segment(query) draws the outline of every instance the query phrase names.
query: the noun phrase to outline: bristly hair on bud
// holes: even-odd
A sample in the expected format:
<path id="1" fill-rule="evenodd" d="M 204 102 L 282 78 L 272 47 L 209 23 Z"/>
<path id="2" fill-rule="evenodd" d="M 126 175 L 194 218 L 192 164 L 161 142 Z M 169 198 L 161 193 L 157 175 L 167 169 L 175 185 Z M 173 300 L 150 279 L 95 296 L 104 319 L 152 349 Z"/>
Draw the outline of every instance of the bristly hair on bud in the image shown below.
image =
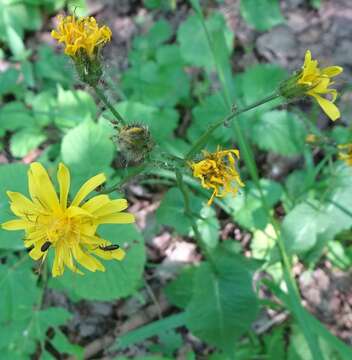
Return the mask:
<path id="1" fill-rule="evenodd" d="M 116 138 L 119 146 L 119 148 L 122 153 L 128 161 L 140 162 L 144 160 L 150 153 L 154 146 L 154 142 L 152 138 L 149 130 L 146 126 L 139 124 L 130 124 L 121 128 Z"/>
<path id="2" fill-rule="evenodd" d="M 105 26 L 99 26 L 94 17 L 89 17 L 77 18 L 74 16 L 65 16 L 60 15 L 57 29 L 51 32 L 51 36 L 59 42 L 65 44 L 65 53 L 73 59 L 79 76 L 82 81 L 94 87 L 98 82 L 102 75 L 102 69 L 100 61 L 100 52 L 102 47 L 111 40 L 112 33 L 109 27 Z"/>

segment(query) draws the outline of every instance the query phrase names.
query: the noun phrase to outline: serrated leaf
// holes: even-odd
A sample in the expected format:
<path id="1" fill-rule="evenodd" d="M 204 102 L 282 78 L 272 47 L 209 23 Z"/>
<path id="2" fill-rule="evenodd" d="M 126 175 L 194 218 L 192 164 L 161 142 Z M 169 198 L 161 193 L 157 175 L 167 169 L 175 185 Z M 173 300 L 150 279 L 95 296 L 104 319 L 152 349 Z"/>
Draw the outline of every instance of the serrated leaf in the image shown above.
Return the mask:
<path id="1" fill-rule="evenodd" d="M 246 21 L 252 26 L 258 30 L 263 31 L 268 30 L 271 28 L 284 22 L 284 19 L 281 13 L 279 4 L 279 0 L 241 0 L 240 7 L 241 14 Z"/>
<path id="2" fill-rule="evenodd" d="M 66 270 L 63 276 L 51 280 L 50 286 L 61 289 L 76 297 L 85 299 L 106 301 L 111 300 L 116 300 L 133 294 L 139 286 L 145 263 L 145 250 L 143 240 L 141 236 L 133 225 L 125 224 L 121 225 L 107 225 L 99 227 L 99 235 L 115 244 L 118 244 L 126 249 L 126 258 L 122 261 L 115 260 L 107 261 L 102 260 L 106 269 L 106 272 L 96 272 L 94 273 L 84 270 L 85 275 L 81 276 Z"/>
<path id="3" fill-rule="evenodd" d="M 21 128 L 33 126 L 34 124 L 34 119 L 30 112 L 21 102 L 14 101 L 8 103 L 0 108 L 0 130 L 8 130 L 13 131 Z"/>
<path id="4" fill-rule="evenodd" d="M 295 155 L 302 152 L 304 148 L 306 133 L 305 127 L 300 118 L 293 114 L 286 111 L 275 110 L 266 113 L 261 116 L 253 127 L 253 130 L 251 140 L 258 145 L 261 149 L 271 151 L 283 155 Z"/>
<path id="5" fill-rule="evenodd" d="M 6 194 L 7 190 L 20 192 L 26 194 L 27 192 L 27 165 L 18 163 L 14 164 L 9 164 L 1 165 L 0 170 L 0 224 L 16 217 L 10 210 L 9 205 L 9 200 Z M 13 250 L 24 249 L 23 240 L 24 233 L 20 231 L 6 231 L 0 228 L 0 249 L 15 249 Z"/>
<path id="6" fill-rule="evenodd" d="M 212 257 L 212 266 L 208 263 L 203 263 L 197 270 L 194 281 L 194 290 L 192 298 L 186 310 L 187 316 L 187 325 L 194 335 L 214 346 L 216 346 L 230 353 L 233 353 L 233 344 L 244 332 L 248 330 L 252 322 L 256 317 L 258 308 L 257 299 L 253 290 L 251 272 L 244 266 L 244 260 L 240 255 L 230 254 L 222 250 L 217 250 Z"/>

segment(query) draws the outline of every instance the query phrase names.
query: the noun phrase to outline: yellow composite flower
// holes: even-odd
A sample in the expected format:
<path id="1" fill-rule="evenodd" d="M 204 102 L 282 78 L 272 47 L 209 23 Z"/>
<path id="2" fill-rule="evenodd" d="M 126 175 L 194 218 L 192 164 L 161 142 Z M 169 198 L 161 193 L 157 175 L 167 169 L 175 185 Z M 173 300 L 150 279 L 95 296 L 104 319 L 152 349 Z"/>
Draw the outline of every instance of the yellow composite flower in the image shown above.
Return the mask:
<path id="1" fill-rule="evenodd" d="M 229 150 L 221 150 L 218 148 L 217 152 L 211 153 L 204 151 L 203 154 L 203 160 L 196 162 L 190 162 L 189 164 L 193 172 L 193 176 L 200 179 L 202 187 L 214 190 L 207 204 L 211 205 L 215 197 L 223 197 L 230 193 L 235 196 L 237 194 L 239 187 L 243 187 L 244 185 L 236 168 L 236 158 L 239 159 L 239 151 L 235 149 Z"/>
<path id="2" fill-rule="evenodd" d="M 334 121 L 340 117 L 340 112 L 338 108 L 334 103 L 337 96 L 337 91 L 328 87 L 334 83 L 330 79 L 340 74 L 343 70 L 343 68 L 339 66 L 331 66 L 320 69 L 317 60 L 312 60 L 311 52 L 307 49 L 305 56 L 304 64 L 297 80 L 297 84 L 305 86 L 307 89 L 305 93 L 315 98 L 315 99 L 329 118 Z M 331 99 L 322 96 L 325 95 L 330 95 Z"/>
<path id="3" fill-rule="evenodd" d="M 344 144 L 338 145 L 338 147 L 340 150 L 338 154 L 338 158 L 341 160 L 345 161 L 346 164 L 350 166 L 352 166 L 352 143 L 347 143 L 349 144 Z"/>
<path id="4" fill-rule="evenodd" d="M 85 17 L 78 19 L 74 16 L 67 16 L 65 17 L 61 15 L 59 18 L 59 23 L 56 30 L 51 31 L 51 36 L 60 42 L 65 44 L 65 53 L 71 57 L 75 57 L 79 55 L 79 51 L 82 50 L 91 58 L 95 56 L 98 49 L 111 40 L 112 32 L 108 26 L 103 26 L 99 27 L 94 17 Z"/>
<path id="5" fill-rule="evenodd" d="M 128 207 L 126 199 L 111 200 L 108 195 L 97 195 L 84 202 L 88 194 L 106 181 L 105 175 L 101 173 L 91 178 L 84 183 L 70 203 L 69 199 L 70 175 L 69 169 L 60 162 L 57 173 L 57 177 L 60 193 L 58 195 L 46 170 L 39 162 L 31 163 L 28 173 L 28 183 L 30 199 L 20 193 L 10 191 L 6 192 L 10 200 L 11 211 L 19 218 L 2 223 L 2 228 L 6 230 L 25 230 L 24 246 L 31 249 L 29 254 L 34 260 L 45 259 L 49 251 L 53 249 L 55 253 L 52 271 L 53 277 L 63 275 L 65 265 L 72 271 L 83 274 L 76 266 L 76 262 L 92 272 L 105 270 L 104 266 L 94 255 L 107 260 L 123 260 L 125 253 L 120 247 L 109 252 L 106 247 L 111 246 L 111 242 L 102 238 L 97 235 L 97 228 L 102 224 L 122 224 L 133 223 L 135 220 L 133 215 L 123 211 Z"/>

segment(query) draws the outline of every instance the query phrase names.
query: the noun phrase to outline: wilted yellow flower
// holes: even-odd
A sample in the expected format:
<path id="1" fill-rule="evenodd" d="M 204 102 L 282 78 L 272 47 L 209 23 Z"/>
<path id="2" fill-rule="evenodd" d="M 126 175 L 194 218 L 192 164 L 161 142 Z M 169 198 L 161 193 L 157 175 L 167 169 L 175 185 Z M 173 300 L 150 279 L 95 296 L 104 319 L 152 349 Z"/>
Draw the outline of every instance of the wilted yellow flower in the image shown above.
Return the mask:
<path id="1" fill-rule="evenodd" d="M 321 69 L 318 66 L 318 60 L 312 60 L 311 52 L 307 50 L 305 55 L 305 59 L 303 67 L 297 82 L 300 85 L 306 86 L 307 88 L 306 94 L 315 98 L 320 106 L 329 118 L 334 121 L 340 117 L 340 111 L 334 103 L 337 96 L 337 91 L 328 87 L 334 83 L 330 79 L 340 74 L 343 70 L 343 68 L 338 66 L 332 66 Z M 331 99 L 330 100 L 320 95 L 330 95 Z"/>
<path id="2" fill-rule="evenodd" d="M 60 163 L 58 169 L 57 176 L 60 192 L 59 197 L 45 168 L 39 163 L 31 163 L 28 173 L 28 184 L 31 200 L 20 193 L 8 191 L 7 194 L 10 199 L 10 210 L 19 218 L 2 223 L 2 228 L 6 230 L 25 230 L 24 245 L 28 248 L 32 248 L 29 254 L 34 260 L 45 259 L 50 249 L 54 249 L 55 255 L 52 270 L 52 276 L 59 276 L 63 274 L 65 265 L 74 272 L 82 273 L 76 266 L 75 261 L 92 272 L 106 270 L 93 254 L 107 260 L 115 259 L 122 260 L 126 253 L 117 247 L 110 251 L 112 243 L 99 237 L 96 232 L 99 225 L 104 224 L 125 224 L 135 222 L 134 215 L 121 211 L 127 208 L 127 201 L 123 199 L 112 200 L 106 195 L 97 195 L 83 202 L 89 193 L 106 181 L 105 175 L 101 173 L 93 177 L 84 183 L 70 203 L 68 199 L 70 184 L 70 172 L 64 164 Z"/>
<path id="3" fill-rule="evenodd" d="M 342 151 L 339 151 L 338 156 L 339 159 L 345 161 L 346 164 L 350 166 L 352 166 L 352 143 L 348 143 L 350 144 L 346 144 L 338 145 L 338 148 Z"/>
<path id="4" fill-rule="evenodd" d="M 78 19 L 74 16 L 63 17 L 62 14 L 59 18 L 59 23 L 57 29 L 51 32 L 52 37 L 60 42 L 65 44 L 65 53 L 70 56 L 73 57 L 77 56 L 79 51 L 82 50 L 91 58 L 95 56 L 99 48 L 111 40 L 112 33 L 109 27 L 105 26 L 99 27 L 94 17 L 85 17 Z"/>
<path id="5" fill-rule="evenodd" d="M 240 186 L 243 187 L 244 185 L 236 168 L 236 158 L 239 159 L 239 151 L 235 149 L 222 151 L 219 149 L 214 153 L 210 153 L 206 151 L 203 151 L 204 159 L 198 162 L 190 162 L 189 164 L 193 171 L 193 176 L 197 177 L 201 180 L 201 184 L 204 188 L 214 190 L 208 202 L 208 205 L 211 205 L 215 197 L 223 197 L 230 193 L 236 195 Z"/>

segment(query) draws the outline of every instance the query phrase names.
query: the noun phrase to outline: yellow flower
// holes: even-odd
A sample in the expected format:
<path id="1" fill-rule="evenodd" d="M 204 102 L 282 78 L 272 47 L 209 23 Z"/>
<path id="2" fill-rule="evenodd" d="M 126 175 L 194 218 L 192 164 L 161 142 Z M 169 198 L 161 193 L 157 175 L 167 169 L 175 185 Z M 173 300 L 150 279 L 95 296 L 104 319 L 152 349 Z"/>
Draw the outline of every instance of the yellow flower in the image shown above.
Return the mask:
<path id="1" fill-rule="evenodd" d="M 340 152 L 339 150 L 338 157 L 339 159 L 345 161 L 346 164 L 350 166 L 352 166 L 352 143 L 348 143 L 350 144 L 346 144 L 338 145 L 338 148 L 342 150 Z"/>
<path id="2" fill-rule="evenodd" d="M 68 17 L 59 16 L 59 23 L 57 29 L 51 32 L 52 37 L 60 42 L 65 44 L 65 53 L 72 57 L 79 55 L 78 52 L 81 50 L 87 54 L 91 59 L 95 56 L 99 48 L 111 40 L 112 33 L 109 27 L 105 26 L 99 27 L 94 17 L 85 17 L 78 19 L 74 16 L 66 16 Z"/>
<path id="3" fill-rule="evenodd" d="M 68 199 L 70 184 L 70 172 L 64 164 L 60 163 L 57 174 L 57 178 L 60 191 L 58 195 L 46 170 L 40 163 L 31 163 L 28 173 L 28 183 L 30 199 L 20 193 L 8 191 L 7 194 L 10 199 L 10 209 L 18 218 L 1 224 L 4 230 L 25 230 L 24 246 L 31 249 L 29 254 L 34 260 L 45 259 L 50 249 L 54 249 L 55 255 L 52 270 L 52 276 L 62 276 L 65 265 L 72 271 L 83 274 L 76 266 L 76 262 L 92 272 L 106 270 L 93 254 L 107 260 L 115 259 L 122 260 L 126 253 L 120 248 L 109 251 L 104 247 L 111 245 L 110 242 L 99 237 L 96 232 L 99 224 L 123 224 L 135 222 L 133 214 L 120 211 L 127 209 L 127 201 L 123 199 L 112 200 L 106 195 L 98 195 L 84 201 L 89 193 L 106 181 L 105 175 L 101 173 L 93 177 L 84 183 L 70 203 Z"/>
<path id="4" fill-rule="evenodd" d="M 230 193 L 231 193 L 235 196 L 238 192 L 239 186 L 243 187 L 244 185 L 236 168 L 236 158 L 239 159 L 239 151 L 235 149 L 222 151 L 219 149 L 214 153 L 210 153 L 204 150 L 204 159 L 198 162 L 192 162 L 189 164 L 193 171 L 193 176 L 200 179 L 202 187 L 214 190 L 207 204 L 211 205 L 215 197 L 223 197 Z"/>
<path id="5" fill-rule="evenodd" d="M 297 80 L 297 84 L 306 87 L 306 94 L 314 97 L 320 106 L 329 118 L 334 121 L 340 117 L 340 111 L 334 103 L 337 96 L 337 91 L 328 87 L 334 83 L 330 79 L 340 74 L 343 70 L 343 68 L 338 66 L 332 66 L 319 69 L 317 60 L 312 60 L 311 52 L 307 49 L 305 56 L 304 64 Z M 330 95 L 331 99 L 330 100 L 320 95 Z"/>

